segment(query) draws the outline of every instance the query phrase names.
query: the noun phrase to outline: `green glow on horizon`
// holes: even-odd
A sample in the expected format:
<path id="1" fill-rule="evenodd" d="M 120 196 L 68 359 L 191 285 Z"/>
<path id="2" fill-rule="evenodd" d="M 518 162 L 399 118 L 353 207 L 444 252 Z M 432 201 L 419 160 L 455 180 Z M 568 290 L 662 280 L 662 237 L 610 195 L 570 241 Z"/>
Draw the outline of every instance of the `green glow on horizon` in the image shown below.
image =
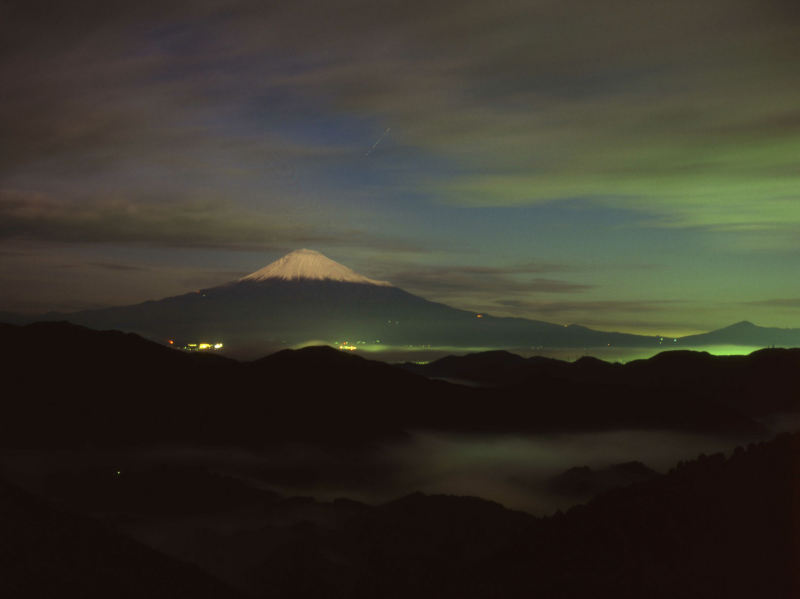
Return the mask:
<path id="1" fill-rule="evenodd" d="M 710 354 L 714 356 L 748 355 L 765 347 L 757 346 L 727 345 L 697 346 L 677 346 L 671 345 L 644 347 L 553 348 L 497 347 L 462 346 L 404 345 L 371 344 L 363 343 L 354 350 L 342 350 L 372 359 L 392 361 L 405 361 L 421 364 L 427 363 L 447 355 L 464 355 L 492 351 L 506 351 L 526 358 L 537 356 L 552 358 L 568 362 L 573 362 L 585 356 L 593 357 L 611 363 L 615 362 L 624 363 L 636 360 L 648 359 L 658 354 L 673 351 L 691 351 Z M 340 349 L 340 344 L 319 340 L 312 340 L 307 342 L 294 345 L 293 349 L 322 345 Z"/>
<path id="2" fill-rule="evenodd" d="M 704 351 L 715 356 L 738 355 L 747 355 L 765 348 L 761 346 L 722 345 L 715 345 L 701 348 L 688 348 L 694 351 Z"/>

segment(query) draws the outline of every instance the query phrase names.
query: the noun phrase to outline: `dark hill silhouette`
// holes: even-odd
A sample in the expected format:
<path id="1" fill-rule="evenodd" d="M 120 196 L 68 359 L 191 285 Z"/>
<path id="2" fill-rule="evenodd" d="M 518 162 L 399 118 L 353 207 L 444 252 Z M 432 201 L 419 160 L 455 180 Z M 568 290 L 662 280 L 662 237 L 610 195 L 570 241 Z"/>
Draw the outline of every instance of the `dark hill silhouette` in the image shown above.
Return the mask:
<path id="1" fill-rule="evenodd" d="M 525 359 L 517 355 L 504 350 L 497 350 L 470 354 L 462 356 L 448 356 L 427 364 L 406 363 L 402 366 L 412 372 L 416 372 L 432 378 L 438 377 L 451 380 L 471 382 L 488 385 L 505 383 L 512 379 L 522 364 L 526 363 Z"/>
<path id="2" fill-rule="evenodd" d="M 633 483 L 654 478 L 658 474 L 640 462 L 634 461 L 613 465 L 599 469 L 593 469 L 587 466 L 574 467 L 552 478 L 549 482 L 550 490 L 561 495 L 566 495 L 574 497 L 589 498 L 606 491 Z"/>
<path id="3" fill-rule="evenodd" d="M 699 394 L 672 393 L 668 390 L 643 393 L 639 388 L 621 383 L 598 385 L 543 376 L 507 389 L 478 389 L 432 380 L 383 363 L 375 362 L 325 347 L 283 352 L 247 364 L 213 355 L 172 350 L 130 334 L 99 332 L 68 324 L 44 323 L 21 327 L 7 326 L 0 329 L 0 359 L 4 366 L 6 388 L 5 417 L 0 423 L 0 442 L 8 447 L 42 447 L 127 446 L 161 442 L 261 446 L 292 441 L 312 441 L 346 447 L 402 436 L 409 430 L 424 429 L 468 432 L 521 432 L 600 430 L 619 427 L 755 433 L 762 429 L 750 419 Z"/>
<path id="4" fill-rule="evenodd" d="M 464 596 L 490 596 L 494 584 L 506 584 L 518 591 L 512 597 L 534 592 L 540 596 L 579 597 L 593 589 L 594 596 L 621 597 L 795 597 L 800 590 L 797 566 L 800 562 L 800 530 L 797 524 L 797 504 L 800 494 L 800 435 L 794 433 L 744 450 L 739 447 L 729 460 L 718 454 L 682 464 L 665 476 L 608 493 L 561 516 L 546 519 L 523 534 L 472 580 L 472 590 Z"/>
<path id="5" fill-rule="evenodd" d="M 173 556 L 196 564 L 253 597 L 589 597 L 796 597 L 798 593 L 800 474 L 800 433 L 735 451 L 731 457 L 711 456 L 680 465 L 670 473 L 604 493 L 586 505 L 548 518 L 536 518 L 481 499 L 415 494 L 377 507 L 346 500 L 319 502 L 309 498 L 284 498 L 199 465 L 134 470 L 123 465 L 118 476 L 109 468 L 124 451 L 161 444 L 252 448 L 301 442 L 321 443 L 324 451 L 367 452 L 386 438 L 401 438 L 407 430 L 528 432 L 648 427 L 723 432 L 761 430 L 739 410 L 758 415 L 797 405 L 796 375 L 800 350 L 763 350 L 747 356 L 718 358 L 695 352 L 672 352 L 622 366 L 585 358 L 573 364 L 549 360 L 523 360 L 498 352 L 488 357 L 508 378 L 508 384 L 473 388 L 432 380 L 406 370 L 328 348 L 284 351 L 250 363 L 172 350 L 130 334 L 94 331 L 62 322 L 26 326 L 0 326 L 0 360 L 4 381 L 0 442 L 6 448 L 52 449 L 67 460 L 80 454 L 62 449 L 89 447 L 99 470 L 77 467 L 43 491 L 72 511 L 102 515 L 104 524 L 148 539 Z M 127 584 L 131 596 L 160 596 L 146 590 L 163 576 L 164 596 L 224 596 L 231 592 L 188 566 L 181 566 L 113 533 L 98 521 L 53 510 L 24 493 L 0 484 L 0 569 L 7 596 L 52 596 L 77 590 L 78 596 L 127 596 L 113 584 Z M 246 521 L 248 527 L 213 526 L 220 511 Z M 459 376 L 480 371 L 480 355 Z M 491 366 L 479 376 L 491 377 Z"/>
<path id="6" fill-rule="evenodd" d="M 59 504 L 73 510 L 99 516 L 110 514 L 127 518 L 160 518 L 206 516 L 238 512 L 242 513 L 263 514 L 274 503 L 283 498 L 277 493 L 257 488 L 231 476 L 219 474 L 199 463 L 187 465 L 165 464 L 145 465 L 128 463 L 132 461 L 109 455 L 90 468 L 75 460 L 80 467 L 48 471 L 41 486 L 35 492 L 57 500 Z"/>
<path id="7" fill-rule="evenodd" d="M 223 572 L 252 596 L 430 598 L 540 597 L 545 598 L 613 597 L 698 598 L 705 597 L 790 599 L 799 593 L 800 533 L 796 510 L 800 497 L 800 433 L 734 451 L 730 459 L 717 454 L 680 464 L 669 473 L 604 493 L 587 504 L 547 518 L 536 518 L 478 498 L 416 494 L 376 507 L 342 501 L 324 504 L 304 499 L 305 510 L 280 519 L 277 515 L 293 508 L 276 504 L 276 516 L 268 526 L 245 533 L 211 533 L 191 546 L 192 559 L 213 569 L 228 555 L 242 555 L 239 566 Z"/>
<path id="8" fill-rule="evenodd" d="M 131 539 L 108 530 L 97 521 L 58 510 L 0 479 L 0 595 L 16 599 L 39 599 L 45 597 L 73 597 L 85 599 L 106 599 L 113 596 L 122 599 L 148 599 L 186 597 L 217 599 L 241 599 L 241 595 L 198 568 L 167 557 Z"/>
<path id="9" fill-rule="evenodd" d="M 507 351 L 499 350 L 468 354 L 461 356 L 448 356 L 426 364 L 406 363 L 402 364 L 403 369 L 433 378 L 443 378 L 467 381 L 489 386 L 505 386 L 523 381 L 535 372 L 546 373 L 555 376 L 563 370 L 571 368 L 571 363 L 555 359 L 537 356 L 526 359 Z"/>
<path id="10" fill-rule="evenodd" d="M 478 498 L 415 494 L 376 507 L 345 500 L 323 503 L 308 499 L 266 500 L 263 527 L 230 533 L 210 529 L 167 547 L 182 559 L 192 561 L 234 584 L 251 597 L 406 597 L 467 598 L 512 597 L 575 598 L 588 596 L 633 598 L 660 597 L 794 598 L 799 591 L 800 530 L 796 521 L 800 495 L 800 433 L 735 450 L 729 459 L 717 454 L 680 464 L 666 475 L 607 492 L 587 504 L 547 518 L 536 518 Z M 94 520 L 57 511 L 13 487 L 0 483 L 0 588 L 13 597 L 72 596 L 167 597 L 171 596 L 226 597 L 234 594 L 194 568 L 162 556 L 110 531 Z"/>
<path id="11" fill-rule="evenodd" d="M 404 364 L 403 369 L 434 378 L 461 379 L 475 383 L 517 390 L 537 390 L 559 388 L 579 388 L 596 394 L 604 390 L 626 388 L 634 390 L 638 396 L 672 396 L 681 401 L 691 398 L 697 401 L 704 399 L 733 409 L 756 419 L 775 413 L 800 411 L 800 391 L 796 385 L 795 374 L 800 366 L 800 349 L 761 349 L 749 355 L 714 356 L 706 352 L 679 350 L 663 352 L 649 359 L 632 361 L 626 364 L 609 363 L 586 356 L 573 363 L 539 357 L 526 359 L 507 353 L 486 353 L 444 358 L 426 365 Z"/>

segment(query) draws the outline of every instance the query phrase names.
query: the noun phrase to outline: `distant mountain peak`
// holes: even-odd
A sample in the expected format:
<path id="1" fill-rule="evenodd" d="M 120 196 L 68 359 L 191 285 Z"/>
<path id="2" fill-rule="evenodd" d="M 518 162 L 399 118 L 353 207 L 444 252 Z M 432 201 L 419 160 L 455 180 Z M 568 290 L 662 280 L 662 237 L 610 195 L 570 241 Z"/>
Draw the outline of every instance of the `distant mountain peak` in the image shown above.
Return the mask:
<path id="1" fill-rule="evenodd" d="M 274 279 L 287 280 L 327 280 L 352 283 L 368 284 L 382 286 L 392 286 L 388 282 L 371 279 L 362 275 L 314 250 L 306 249 L 298 249 L 290 253 L 262 268 L 244 277 L 239 281 L 262 281 Z"/>
<path id="2" fill-rule="evenodd" d="M 760 328 L 752 322 L 745 320 L 733 324 L 724 328 L 731 329 L 749 329 Z"/>

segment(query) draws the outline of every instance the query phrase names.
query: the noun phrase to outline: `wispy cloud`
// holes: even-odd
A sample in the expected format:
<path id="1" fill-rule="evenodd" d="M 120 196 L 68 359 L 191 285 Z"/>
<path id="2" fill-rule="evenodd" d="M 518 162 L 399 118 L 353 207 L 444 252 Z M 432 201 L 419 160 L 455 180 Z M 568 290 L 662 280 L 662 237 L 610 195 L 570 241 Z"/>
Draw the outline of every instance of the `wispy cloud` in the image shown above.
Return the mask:
<path id="1" fill-rule="evenodd" d="M 584 313 L 589 312 L 595 313 L 618 312 L 650 312 L 662 310 L 666 306 L 687 303 L 683 301 L 671 300 L 594 300 L 570 301 L 560 301 L 556 302 L 548 301 L 498 300 L 496 304 L 514 309 L 532 311 L 543 313 L 556 313 L 560 314 L 572 312 Z"/>
<path id="2" fill-rule="evenodd" d="M 302 0 L 283 6 L 246 2 L 101 4 L 82 0 L 65 9 L 10 2 L 2 32 L 10 50 L 0 65 L 5 92 L 1 101 L 4 138 L 0 172 L 12 176 L 92 174 L 112 169 L 158 171 L 165 164 L 180 177 L 237 172 L 249 188 L 265 177 L 278 185 L 295 179 L 297 170 L 316 169 L 331 156 L 352 150 L 354 158 L 388 125 L 397 143 L 446 160 L 451 168 L 401 174 L 405 184 L 435 200 L 471 205 L 503 206 L 582 197 L 666 216 L 655 223 L 686 226 L 733 226 L 741 222 L 773 227 L 800 222 L 800 212 L 786 198 L 797 197 L 800 180 L 794 161 L 800 137 L 795 57 L 800 51 L 800 19 L 790 3 L 775 0 L 754 5 L 749 0 L 677 1 L 661 4 L 616 0 L 610 4 L 579 0 L 563 3 L 513 1 L 494 6 L 475 1 L 369 3 L 353 0 L 328 5 Z M 380 124 L 359 140 L 338 128 L 328 132 L 325 116 L 314 122 L 313 115 L 354 115 Z"/>
<path id="3" fill-rule="evenodd" d="M 226 201 L 133 201 L 123 198 L 105 197 L 83 198 L 79 200 L 61 200 L 39 193 L 0 191 L 0 240 L 36 240 L 45 242 L 130 244 L 167 247 L 208 248 L 249 251 L 255 250 L 276 251 L 311 244 L 321 245 L 389 248 L 397 252 L 409 247 L 403 240 L 379 237 L 355 230 L 324 231 L 306 224 L 288 225 L 276 222 L 267 214 L 244 210 Z"/>
<path id="4" fill-rule="evenodd" d="M 123 263 L 105 262 L 90 262 L 86 265 L 93 267 L 114 271 L 131 272 L 145 271 L 150 269 L 147 267 Z"/>
<path id="5" fill-rule="evenodd" d="M 517 316 L 567 324 L 573 323 L 605 330 L 652 334 L 670 334 L 681 335 L 710 329 L 709 325 L 696 315 L 693 320 L 686 320 L 686 313 L 694 313 L 695 306 L 689 301 L 648 299 L 638 300 L 609 300 L 583 299 L 553 301 L 532 299 L 499 299 L 484 309 L 506 315 Z"/>
<path id="6" fill-rule="evenodd" d="M 745 305 L 768 307 L 796 309 L 800 309 L 800 298 L 775 298 L 771 299 L 759 300 L 745 302 Z"/>
<path id="7" fill-rule="evenodd" d="M 279 252 L 302 246 L 346 249 L 341 258 L 417 252 L 438 243 L 474 247 L 486 264 L 505 262 L 522 247 L 546 258 L 536 268 L 395 268 L 380 276 L 423 294 L 466 304 L 500 307 L 493 299 L 536 302 L 543 296 L 561 303 L 567 316 L 573 297 L 600 298 L 597 276 L 556 265 L 557 261 L 590 263 L 597 255 L 619 263 L 636 252 L 644 263 L 675 263 L 674 271 L 665 268 L 663 288 L 718 286 L 720 269 L 737 269 L 728 256 L 700 268 L 695 252 L 784 255 L 798 250 L 800 176 L 795 159 L 800 153 L 800 87 L 796 58 L 800 53 L 800 13 L 795 2 L 736 0 L 649 2 L 580 0 L 488 3 L 479 0 L 265 3 L 246 0 L 115 1 L 79 0 L 66 3 L 13 0 L 0 3 L 0 132 L 0 242 L 49 243 Z M 518 225 L 516 206 L 533 206 L 525 218 L 547 230 L 548 205 L 573 205 L 582 203 L 541 241 Z M 750 263 L 746 275 L 760 289 L 769 275 L 763 263 Z M 490 233 L 458 231 L 465 221 L 486 216 Z M 770 297 L 791 297 L 797 290 L 779 288 L 792 274 L 771 279 Z M 641 239 L 656 228 L 663 235 L 651 249 Z M 391 132 L 365 161 L 364 152 L 390 127 Z M 540 306 L 505 305 L 504 310 L 549 310 Z M 623 269 L 609 277 L 609 288 L 630 272 Z M 516 238 L 506 243 L 502 231 L 517 228 Z M 591 223 L 596 215 L 626 215 Z M 649 277 L 647 288 L 655 295 L 658 282 Z"/>
<path id="8" fill-rule="evenodd" d="M 579 293 L 591 289 L 595 285 L 549 278 L 527 276 L 533 274 L 555 272 L 561 272 L 568 269 L 567 265 L 542 263 L 529 263 L 527 264 L 502 267 L 468 266 L 431 267 L 421 266 L 391 271 L 389 275 L 391 282 L 400 287 L 414 291 L 422 291 L 431 297 L 441 298 L 455 295 L 468 294 L 472 296 L 487 295 L 498 297 L 506 297 L 523 293 Z"/>

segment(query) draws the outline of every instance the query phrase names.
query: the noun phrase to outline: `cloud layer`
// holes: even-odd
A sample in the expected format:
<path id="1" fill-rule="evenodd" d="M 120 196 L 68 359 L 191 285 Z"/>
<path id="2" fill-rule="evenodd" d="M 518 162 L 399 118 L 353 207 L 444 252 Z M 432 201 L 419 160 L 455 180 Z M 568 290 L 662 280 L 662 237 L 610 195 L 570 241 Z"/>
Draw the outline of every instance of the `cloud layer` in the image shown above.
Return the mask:
<path id="1" fill-rule="evenodd" d="M 710 315 L 722 301 L 735 310 L 786 310 L 800 290 L 789 265 L 800 249 L 800 78 L 800 8 L 787 0 L 729 0 L 653 2 L 584 0 L 389 2 L 299 0 L 289 3 L 224 0 L 136 2 L 81 0 L 65 3 L 10 0 L 0 6 L 0 244 L 34 243 L 163 248 L 165 264 L 175 249 L 261 251 L 266 259 L 298 246 L 341 249 L 358 267 L 402 250 L 409 258 L 380 276 L 429 296 L 535 316 L 549 313 L 590 320 L 613 310 L 618 321 L 656 305 L 662 319 L 689 322 L 677 300 L 693 301 Z M 138 266 L 136 259 L 107 261 L 99 248 L 85 263 Z M 610 264 L 657 264 L 651 272 Z M 541 269 L 505 266 L 538 263 Z"/>
<path id="2" fill-rule="evenodd" d="M 450 166 L 403 174 L 385 184 L 412 188 L 442 202 L 496 206 L 583 197 L 649 212 L 658 223 L 728 228 L 772 228 L 800 224 L 796 201 L 800 180 L 795 158 L 800 148 L 800 92 L 795 59 L 800 53 L 798 10 L 786 1 L 646 2 L 509 2 L 489 7 L 483 2 L 297 2 L 279 7 L 252 2 L 146 3 L 137 6 L 82 1 L 60 9 L 13 2 L 5 5 L 6 58 L 2 61 L 4 150 L 0 156 L 0 172 L 13 180 L 28 181 L 43 170 L 54 178 L 94 177 L 119 169 L 118 175 L 237 176 L 250 191 L 260 177 L 282 185 L 299 170 L 311 178 L 324 177 L 326 164 L 351 149 L 360 156 L 386 124 L 395 139 Z M 363 123 L 346 133 L 340 125 L 353 114 Z"/>

